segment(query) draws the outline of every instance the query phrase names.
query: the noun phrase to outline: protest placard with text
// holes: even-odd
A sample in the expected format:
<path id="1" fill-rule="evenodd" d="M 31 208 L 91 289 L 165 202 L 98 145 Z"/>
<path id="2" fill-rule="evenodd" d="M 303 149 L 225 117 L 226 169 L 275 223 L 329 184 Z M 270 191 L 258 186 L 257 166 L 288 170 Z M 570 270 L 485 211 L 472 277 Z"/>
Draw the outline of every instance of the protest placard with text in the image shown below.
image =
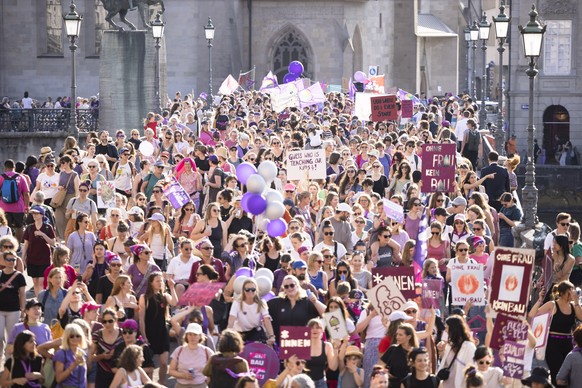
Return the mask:
<path id="1" fill-rule="evenodd" d="M 410 266 L 402 266 L 400 267 L 389 267 L 373 268 L 372 271 L 373 284 L 376 285 L 380 283 L 388 277 L 392 277 L 402 294 L 407 299 L 414 299 L 416 296 L 415 280 L 414 273 L 414 268 Z"/>
<path id="2" fill-rule="evenodd" d="M 394 278 L 391 276 L 387 276 L 378 284 L 368 291 L 367 295 L 370 302 L 375 308 L 378 313 L 384 318 L 388 318 L 393 311 L 400 310 L 407 301 L 400 291 L 398 285 L 394 282 Z"/>
<path id="3" fill-rule="evenodd" d="M 183 187 L 180 184 L 175 177 L 171 177 L 167 182 L 163 184 L 163 192 L 165 197 L 169 200 L 172 205 L 173 209 L 179 209 L 191 201 L 190 197 Z"/>
<path id="4" fill-rule="evenodd" d="M 292 151 L 287 154 L 287 174 L 288 180 L 293 180 L 326 179 L 326 163 L 325 150 L 322 149 L 310 150 Z"/>
<path id="5" fill-rule="evenodd" d="M 394 95 L 385 95 L 383 96 L 375 96 L 370 99 L 371 105 L 372 121 L 377 122 L 389 120 L 395 120 L 398 118 L 397 97 Z"/>
<path id="6" fill-rule="evenodd" d="M 115 196 L 116 190 L 114 181 L 98 181 L 96 189 L 97 189 L 97 207 L 101 209 L 108 209 L 115 208 L 116 206 Z"/>
<path id="7" fill-rule="evenodd" d="M 268 379 L 274 379 L 277 377 L 279 369 L 279 358 L 276 352 L 270 347 L 261 343 L 254 342 L 245 345 L 239 356 L 247 360 L 250 372 L 254 373 L 259 382 L 260 386 L 263 386 Z"/>
<path id="8" fill-rule="evenodd" d="M 454 191 L 456 160 L 456 144 L 424 144 L 422 154 L 422 192 L 426 193 L 433 192 L 449 192 Z"/>
<path id="9" fill-rule="evenodd" d="M 451 270 L 452 304 L 456 306 L 463 306 L 469 301 L 471 301 L 473 305 L 480 306 L 485 305 L 484 283 L 484 272 L 482 264 L 467 264 L 452 264 Z"/>
<path id="10" fill-rule="evenodd" d="M 404 210 L 402 206 L 396 203 L 386 199 L 382 201 L 384 211 L 389 218 L 397 222 L 402 223 L 404 222 Z"/>
<path id="11" fill-rule="evenodd" d="M 215 296 L 217 292 L 225 286 L 225 283 L 221 282 L 203 283 L 194 282 L 189 287 L 182 295 L 179 299 L 178 305 L 184 306 L 189 305 L 200 306 L 204 306 L 209 305 L 212 300 Z"/>
<path id="12" fill-rule="evenodd" d="M 403 100 L 401 101 L 402 111 L 402 118 L 412 118 L 413 116 L 413 101 L 411 100 Z"/>
<path id="13" fill-rule="evenodd" d="M 504 361 L 502 368 L 505 376 L 517 379 L 523 378 L 524 372 L 524 367 L 525 359 L 524 361 L 525 351 L 525 344 L 518 343 L 514 341 L 506 341 L 503 346 Z"/>
<path id="14" fill-rule="evenodd" d="M 280 326 L 280 358 L 284 360 L 289 358 L 295 354 L 300 360 L 307 360 L 311 359 L 311 340 L 310 329 L 309 327 L 289 326 Z"/>
<path id="15" fill-rule="evenodd" d="M 338 339 L 340 340 L 349 335 L 346 324 L 345 318 L 343 314 L 342 310 L 338 309 L 339 310 L 331 311 L 324 313 L 325 326 L 332 340 L 333 339 Z"/>
<path id="16" fill-rule="evenodd" d="M 422 308 L 427 309 L 433 308 L 438 309 L 440 308 L 440 301 L 442 296 L 443 284 L 443 279 L 423 279 L 421 297 Z"/>
<path id="17" fill-rule="evenodd" d="M 548 335 L 549 333 L 549 329 L 553 315 L 551 311 L 547 313 L 538 315 L 532 318 L 530 325 L 533 334 L 536 339 L 536 348 L 546 347 Z"/>
<path id="18" fill-rule="evenodd" d="M 528 336 L 528 326 L 525 322 L 503 314 L 498 314 L 495 321 L 490 343 L 490 347 L 496 349 L 500 349 L 505 341 L 525 341 Z"/>

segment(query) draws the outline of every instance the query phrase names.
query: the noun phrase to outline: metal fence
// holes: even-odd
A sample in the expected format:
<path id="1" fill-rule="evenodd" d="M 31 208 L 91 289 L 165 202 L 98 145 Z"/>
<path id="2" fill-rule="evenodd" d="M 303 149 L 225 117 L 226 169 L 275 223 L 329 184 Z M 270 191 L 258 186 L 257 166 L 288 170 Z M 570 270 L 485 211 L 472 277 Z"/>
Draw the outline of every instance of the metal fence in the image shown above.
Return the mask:
<path id="1" fill-rule="evenodd" d="M 70 109 L 12 109 L 5 111 L 0 111 L 0 132 L 56 132 L 68 130 L 71 112 Z M 99 108 L 95 109 L 77 109 L 77 126 L 80 132 L 95 131 L 99 129 L 98 121 L 99 115 Z"/>

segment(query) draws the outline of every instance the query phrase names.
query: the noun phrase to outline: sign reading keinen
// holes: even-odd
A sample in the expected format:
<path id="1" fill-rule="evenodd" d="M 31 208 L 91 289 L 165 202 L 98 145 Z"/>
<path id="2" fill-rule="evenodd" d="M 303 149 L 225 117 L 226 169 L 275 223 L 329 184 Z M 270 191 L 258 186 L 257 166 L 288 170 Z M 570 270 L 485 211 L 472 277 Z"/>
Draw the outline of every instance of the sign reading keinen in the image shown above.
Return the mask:
<path id="1" fill-rule="evenodd" d="M 422 154 L 422 191 L 426 193 L 429 192 L 449 192 L 454 191 L 456 156 L 456 144 L 424 144 Z"/>
<path id="2" fill-rule="evenodd" d="M 317 179 L 326 179 L 326 163 L 325 150 L 321 149 L 317 150 L 310 150 L 292 151 L 288 153 L 287 164 L 287 170 L 288 180 Z"/>
<path id="3" fill-rule="evenodd" d="M 411 265 L 404 267 L 389 267 L 373 268 L 372 270 L 373 284 L 376 285 L 382 282 L 386 277 L 392 277 L 395 283 L 403 295 L 406 299 L 414 299 L 416 296 L 414 269 Z"/>
<path id="4" fill-rule="evenodd" d="M 490 294 L 490 301 L 492 309 L 497 312 L 524 319 L 527 313 L 527 306 L 529 299 L 529 291 L 531 282 L 531 278 L 535 257 L 535 250 L 502 247 L 497 249 L 493 252 L 494 262 L 491 281 Z"/>
<path id="5" fill-rule="evenodd" d="M 396 95 L 386 95 L 380 96 L 371 97 L 372 121 L 377 122 L 388 120 L 395 120 L 398 118 L 397 99 Z"/>

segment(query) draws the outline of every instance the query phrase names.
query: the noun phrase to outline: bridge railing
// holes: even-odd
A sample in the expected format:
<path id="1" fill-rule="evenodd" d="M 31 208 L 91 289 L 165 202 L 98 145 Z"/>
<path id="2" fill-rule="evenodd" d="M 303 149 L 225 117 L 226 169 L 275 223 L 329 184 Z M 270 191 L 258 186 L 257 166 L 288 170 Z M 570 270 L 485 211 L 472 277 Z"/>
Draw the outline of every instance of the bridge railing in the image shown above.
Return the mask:
<path id="1" fill-rule="evenodd" d="M 0 111 L 0 132 L 59 132 L 68 131 L 71 111 L 69 109 L 52 109 L 36 108 L 34 109 L 13 109 Z M 80 132 L 95 131 L 99 130 L 99 108 L 93 109 L 77 109 L 77 126 Z"/>

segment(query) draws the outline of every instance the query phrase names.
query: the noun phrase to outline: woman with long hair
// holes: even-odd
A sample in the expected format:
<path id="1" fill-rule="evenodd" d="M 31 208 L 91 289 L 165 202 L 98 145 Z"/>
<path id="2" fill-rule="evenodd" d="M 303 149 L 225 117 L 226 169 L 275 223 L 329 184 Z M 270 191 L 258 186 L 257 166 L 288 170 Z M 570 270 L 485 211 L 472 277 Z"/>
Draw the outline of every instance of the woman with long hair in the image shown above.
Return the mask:
<path id="1" fill-rule="evenodd" d="M 98 201 L 97 196 L 97 190 L 98 182 L 102 182 L 107 181 L 105 177 L 99 173 L 99 163 L 95 158 L 87 162 L 88 173 L 81 175 L 80 190 L 83 185 L 86 189 L 86 191 L 80 191 L 80 193 L 86 193 L 77 199 L 77 201 L 82 201 L 82 205 L 86 208 L 74 209 L 76 210 L 85 212 L 95 218 L 98 210 L 100 214 L 104 214 L 106 209 L 102 208 L 97 209 L 97 205 Z M 90 201 L 85 204 L 88 199 Z M 93 207 L 95 211 L 91 211 Z"/>
<path id="2" fill-rule="evenodd" d="M 106 226 L 101 229 L 99 233 L 99 238 L 102 240 L 108 240 L 114 237 L 117 237 L 117 229 L 119 224 L 122 220 L 122 212 L 120 208 L 115 207 L 107 209 L 107 215 L 106 220 L 107 218 Z"/>
<path id="3" fill-rule="evenodd" d="M 87 355 L 84 350 L 87 346 L 87 342 L 85 334 L 81 326 L 74 324 L 68 324 L 64 330 L 61 347 L 56 352 L 52 359 L 54 364 L 55 374 L 55 380 L 58 387 L 72 387 L 87 388 Z"/>
<path id="4" fill-rule="evenodd" d="M 477 175 L 474 171 L 468 171 L 461 183 L 461 194 L 468 200 L 474 192 L 479 192 L 483 193 L 486 191 L 482 185 L 485 180 L 489 179 L 493 179 L 496 173 L 489 174 L 479 179 Z"/>
<path id="5" fill-rule="evenodd" d="M 39 295 L 39 299 L 43 305 L 43 313 L 44 321 L 50 325 L 51 325 L 53 320 L 58 318 L 58 310 L 68 291 L 64 287 L 65 280 L 67 276 L 63 268 L 55 267 L 48 273 L 47 280 L 47 285 L 43 291 Z"/>
<path id="6" fill-rule="evenodd" d="M 401 388 L 423 387 L 430 388 L 438 388 L 439 382 L 435 375 L 430 373 L 430 360 L 428 350 L 424 347 L 419 347 L 411 350 L 408 354 L 408 365 L 410 369 L 410 373 L 402 380 Z"/>
<path id="7" fill-rule="evenodd" d="M 417 348 L 419 343 L 414 327 L 407 323 L 400 323 L 396 331 L 394 340 L 392 344 L 380 358 L 381 360 L 389 371 L 389 387 L 394 388 L 400 388 L 400 381 L 405 378 L 408 372 L 408 356 L 412 349 Z"/>
<path id="8" fill-rule="evenodd" d="M 36 337 L 34 333 L 28 330 L 24 330 L 17 335 L 14 341 L 12 356 L 6 361 L 0 382 L 1 387 L 40 387 L 44 380 L 42 369 L 43 358 L 38 353 L 36 349 Z"/>
<path id="9" fill-rule="evenodd" d="M 132 291 L 132 283 L 130 277 L 122 274 L 115 279 L 110 296 L 106 300 L 104 308 L 116 311 L 116 316 L 119 322 L 123 322 L 127 319 L 134 319 L 137 315 L 138 307 L 137 300 Z"/>
<path id="10" fill-rule="evenodd" d="M 305 368 L 306 360 L 300 360 L 296 355 L 292 355 L 291 357 L 283 361 L 284 370 L 277 376 L 275 383 L 276 387 L 289 388 L 293 387 L 292 383 L 293 377 L 301 374 L 305 373 Z"/>
<path id="11" fill-rule="evenodd" d="M 150 221 L 150 225 L 143 238 L 143 242 L 149 246 L 152 252 L 152 257 L 157 266 L 163 271 L 166 271 L 168 261 L 173 257 L 174 247 L 171 230 L 164 216 L 158 213 L 151 216 L 148 220 Z"/>
<path id="12" fill-rule="evenodd" d="M 275 237 L 265 236 L 262 241 L 260 245 L 260 249 L 261 255 L 259 259 L 259 263 L 273 272 L 275 272 L 280 266 L 280 261 L 283 247 L 281 241 L 280 237 Z"/>
<path id="13" fill-rule="evenodd" d="M 60 175 L 55 171 L 55 163 L 52 159 L 46 163 L 46 167 L 37 177 L 35 186 L 31 194 L 31 198 L 34 198 L 36 192 L 40 191 L 45 195 L 44 204 L 46 205 L 50 205 L 50 202 L 56 194 L 58 190 L 59 179 Z"/>
<path id="14" fill-rule="evenodd" d="M 425 212 L 428 219 L 432 221 L 434 218 L 434 210 L 438 208 L 446 208 L 448 200 L 449 200 L 447 196 L 442 192 L 438 191 L 431 194 Z"/>
<path id="15" fill-rule="evenodd" d="M 62 327 L 64 327 L 75 319 L 78 318 L 82 318 L 83 312 L 84 312 L 82 308 L 85 302 L 95 304 L 95 302 L 89 292 L 86 284 L 76 280 L 68 290 L 66 295 L 61 304 L 58 311 L 58 319 Z"/>
<path id="16" fill-rule="evenodd" d="M 66 246 L 62 245 L 58 245 L 54 247 L 52 257 L 52 264 L 46 269 L 44 274 L 43 289 L 47 289 L 49 273 L 55 268 L 61 268 L 66 275 L 64 284 L 64 288 L 68 289 L 72 283 L 77 279 L 77 273 L 73 267 L 69 265 L 69 257 L 70 251 Z"/>
<path id="17" fill-rule="evenodd" d="M 499 246 L 506 247 L 514 247 L 514 240 L 512 232 L 512 228 L 519 222 L 520 222 L 523 215 L 522 211 L 516 206 L 515 199 L 511 193 L 503 193 L 499 199 L 502 205 L 502 207 L 498 213 L 499 219 Z"/>
<path id="18" fill-rule="evenodd" d="M 551 250 L 553 262 L 552 285 L 559 284 L 560 282 L 569 280 L 570 275 L 575 262 L 574 256 L 570 253 L 569 238 L 567 235 L 556 235 L 554 239 Z"/>
<path id="19" fill-rule="evenodd" d="M 382 165 L 380 161 L 376 159 L 371 166 L 371 170 L 372 172 L 370 177 L 373 182 L 373 191 L 378 194 L 383 198 L 387 196 L 389 192 L 388 188 L 389 186 L 387 177 L 383 174 L 382 169 Z"/>
<path id="20" fill-rule="evenodd" d="M 340 347 L 335 347 L 329 342 L 323 340 L 324 327 L 320 319 L 314 318 L 309 321 L 306 326 L 310 328 L 310 339 L 311 343 L 310 350 L 311 358 L 306 363 L 307 374 L 314 382 L 316 388 L 324 388 L 328 387 L 326 379 L 325 372 L 328 368 L 333 371 L 338 370 L 338 360 L 337 355 Z"/>
<path id="21" fill-rule="evenodd" d="M 482 210 L 484 214 L 487 225 L 491 233 L 493 241 L 496 242 L 499 240 L 499 216 L 497 211 L 493 207 L 489 206 L 488 201 L 485 194 L 478 192 L 474 192 L 470 197 L 468 201 L 469 206 L 475 205 L 479 206 Z"/>
<path id="22" fill-rule="evenodd" d="M 484 381 L 484 387 L 493 387 L 506 386 L 512 383 L 512 379 L 508 377 L 504 377 L 503 369 L 499 367 L 493 366 L 494 359 L 493 350 L 486 346 L 478 346 L 473 357 L 474 363 L 477 367 L 477 371 L 482 374 Z"/>
<path id="23" fill-rule="evenodd" d="M 389 178 L 391 182 L 395 179 L 393 178 L 398 175 L 400 165 L 405 159 L 405 157 L 402 151 L 396 151 L 393 156 L 389 174 Z"/>
<path id="24" fill-rule="evenodd" d="M 224 222 L 220 219 L 220 208 L 217 202 L 207 204 L 205 211 L 204 219 L 198 222 L 192 231 L 190 239 L 197 242 L 205 238 L 209 239 L 214 249 L 213 256 L 217 258 L 221 257 L 224 248 L 227 244 L 227 231 L 228 229 Z"/>
<path id="25" fill-rule="evenodd" d="M 114 373 L 112 369 L 116 366 L 113 357 L 115 347 L 123 341 L 121 330 L 117 324 L 117 315 L 115 311 L 111 309 L 105 309 L 101 315 L 101 322 L 104 326 L 97 331 L 93 332 L 92 339 L 91 360 L 97 361 L 96 382 L 95 380 L 96 387 L 106 387 L 110 385 L 114 377 Z"/>
<path id="26" fill-rule="evenodd" d="M 378 240 L 371 244 L 370 248 L 371 252 L 371 261 L 375 263 L 377 268 L 392 266 L 396 263 L 400 263 L 400 246 L 396 241 L 392 240 L 392 236 L 388 226 L 381 226 L 378 229 Z"/>
<path id="27" fill-rule="evenodd" d="M 206 378 L 202 372 L 208 361 L 214 354 L 213 350 L 201 344 L 206 340 L 201 324 L 195 323 L 190 323 L 186 328 L 183 339 L 183 345 L 174 350 L 170 358 L 169 370 L 168 374 L 177 379 L 178 387 L 184 387 L 201 388 L 206 387 Z"/>
<path id="28" fill-rule="evenodd" d="M 116 388 L 121 386 L 126 388 L 133 387 L 141 387 L 152 381 L 141 366 L 144 360 L 143 349 L 138 345 L 128 345 L 121 354 L 118 363 L 118 367 L 110 386 L 110 388 Z"/>
<path id="29" fill-rule="evenodd" d="M 169 313 L 168 305 L 175 306 L 177 303 L 177 297 L 175 291 L 174 283 L 172 279 L 168 279 L 167 283 L 170 290 L 170 294 L 164 292 L 165 288 L 164 278 L 162 272 L 155 272 L 149 275 L 146 293 L 139 297 L 140 331 L 145 341 L 149 343 L 152 349 L 154 355 L 158 355 L 160 368 L 159 373 L 159 382 L 163 384 L 166 378 L 168 362 L 169 342 L 169 337 L 166 325 L 166 319 Z"/>
<path id="30" fill-rule="evenodd" d="M 106 259 L 106 255 L 108 252 L 108 247 L 106 242 L 98 239 L 93 246 L 93 259 L 87 266 L 85 271 L 82 275 L 82 279 L 89 287 L 89 291 L 92 297 L 95 298 L 97 294 L 97 287 L 100 278 L 106 275 L 109 270 L 109 264 Z"/>
<path id="31" fill-rule="evenodd" d="M 318 297 L 323 301 L 323 297 L 326 295 L 328 288 L 328 279 L 327 275 L 323 270 L 324 259 L 322 253 L 314 251 L 309 254 L 307 262 L 307 269 L 306 274 L 309 278 L 310 284 L 314 286 L 318 293 Z"/>
<path id="32" fill-rule="evenodd" d="M 365 388 L 370 386 L 371 375 L 374 367 L 378 362 L 379 358 L 378 346 L 383 338 L 386 330 L 386 328 L 383 323 L 383 317 L 374 308 L 372 304 L 369 304 L 361 313 L 356 325 L 356 330 L 366 341 L 366 345 L 364 348 L 364 354 L 363 365 L 365 373 Z"/>
<path id="33" fill-rule="evenodd" d="M 422 203 L 420 198 L 412 197 L 408 202 L 408 211 L 405 218 L 405 223 L 404 227 L 408 234 L 410 239 L 416 240 L 418 233 L 421 217 L 422 219 L 423 211 Z"/>
<path id="34" fill-rule="evenodd" d="M 153 188 L 151 197 L 150 201 L 147 205 L 147 210 L 155 206 L 161 208 L 161 214 L 164 216 L 165 220 L 170 220 L 173 216 L 173 208 L 169 201 L 164 197 L 163 192 L 163 188 L 161 184 L 157 183 Z"/>
<path id="35" fill-rule="evenodd" d="M 406 189 L 408 185 L 412 183 L 411 170 L 409 163 L 404 160 L 398 165 L 398 170 L 392 179 L 387 189 L 390 197 L 393 194 L 404 194 Z"/>
<path id="36" fill-rule="evenodd" d="M 182 237 L 188 239 L 196 223 L 200 221 L 200 216 L 196 212 L 196 208 L 193 202 L 189 202 L 184 205 L 180 210 L 178 216 L 175 220 L 173 231 L 174 237 L 178 238 Z"/>
<path id="37" fill-rule="evenodd" d="M 427 257 L 437 260 L 438 264 L 438 268 L 442 273 L 446 273 L 446 264 L 450 256 L 450 242 L 443 237 L 443 224 L 438 221 L 433 221 L 430 225 L 430 236 L 427 241 Z"/>
<path id="38" fill-rule="evenodd" d="M 329 287 L 329 297 L 339 296 L 338 295 L 337 289 L 340 282 L 345 282 L 349 283 L 351 291 L 358 288 L 357 280 L 352 277 L 351 269 L 349 264 L 345 261 L 339 261 L 336 266 L 335 271 L 333 278 L 330 282 Z"/>
<path id="39" fill-rule="evenodd" d="M 472 363 L 473 358 L 476 348 L 469 328 L 464 318 L 458 315 L 450 315 L 445 322 L 445 330 L 448 334 L 448 340 L 439 342 L 437 348 L 441 357 L 441 362 L 439 370 L 445 368 L 450 369 L 450 377 L 441 383 L 444 388 L 454 388 L 462 386 L 463 378 L 463 367 Z"/>
<path id="40" fill-rule="evenodd" d="M 130 249 L 133 255 L 133 264 L 129 267 L 127 274 L 130 278 L 132 282 L 132 287 L 137 299 L 146 292 L 147 286 L 147 280 L 152 273 L 161 271 L 159 267 L 155 264 L 151 258 L 151 250 L 146 244 L 138 244 L 131 247 Z"/>
<path id="41" fill-rule="evenodd" d="M 73 161 L 71 157 L 66 155 L 59 159 L 60 172 L 59 174 L 58 191 L 65 191 L 66 195 L 60 207 L 55 208 L 55 214 L 56 228 L 59 236 L 64 237 L 64 233 L 66 229 L 66 225 L 67 221 L 66 216 L 66 207 L 71 199 L 79 196 L 79 183 L 80 183 L 78 174 L 73 169 Z"/>
<path id="42" fill-rule="evenodd" d="M 35 205 L 30 210 L 34 222 L 26 227 L 23 235 L 22 258 L 27 265 L 27 274 L 33 279 L 35 295 L 38 295 L 43 288 L 44 272 L 50 266 L 51 248 L 55 242 L 55 232 L 52 226 L 44 221 L 45 211 L 41 206 Z"/>
<path id="43" fill-rule="evenodd" d="M 267 305 L 261 298 L 259 294 L 259 286 L 254 278 L 246 278 L 243 283 L 240 294 L 233 302 L 229 315 L 228 324 L 228 328 L 233 329 L 240 333 L 245 342 L 257 342 L 266 340 L 268 345 L 272 346 L 275 341 L 275 337 Z"/>

